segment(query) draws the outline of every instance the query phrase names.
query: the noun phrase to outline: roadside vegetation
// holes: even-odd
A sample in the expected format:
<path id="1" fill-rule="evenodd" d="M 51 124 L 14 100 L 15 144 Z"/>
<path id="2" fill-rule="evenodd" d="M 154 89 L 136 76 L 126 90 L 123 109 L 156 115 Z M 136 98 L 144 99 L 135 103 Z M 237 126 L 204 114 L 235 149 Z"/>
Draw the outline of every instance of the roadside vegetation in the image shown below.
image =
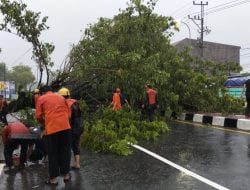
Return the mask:
<path id="1" fill-rule="evenodd" d="M 128 155 L 132 153 L 132 149 L 129 143 L 137 144 L 138 141 L 143 140 L 157 140 L 160 135 L 161 134 L 169 131 L 166 122 L 162 120 L 158 120 L 151 122 L 146 121 L 142 118 L 143 116 L 140 112 L 127 109 L 123 109 L 118 111 L 114 111 L 109 108 L 101 108 L 95 112 L 92 120 L 85 122 L 84 130 L 84 134 L 81 143 L 83 146 L 96 152 L 112 152 L 121 155 Z"/>

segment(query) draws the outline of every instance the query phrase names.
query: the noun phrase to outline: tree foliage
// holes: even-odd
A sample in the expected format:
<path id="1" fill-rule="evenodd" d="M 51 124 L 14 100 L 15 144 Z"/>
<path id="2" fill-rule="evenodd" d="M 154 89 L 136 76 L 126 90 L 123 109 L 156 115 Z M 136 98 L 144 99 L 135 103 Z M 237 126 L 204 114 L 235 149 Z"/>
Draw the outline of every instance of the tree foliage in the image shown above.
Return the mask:
<path id="1" fill-rule="evenodd" d="M 1 75 L 0 80 L 4 80 L 2 76 L 4 76 L 4 71 L 5 73 L 5 80 L 10 80 L 15 82 L 16 88 L 22 90 L 26 90 L 28 84 L 34 83 L 35 77 L 32 72 L 30 67 L 26 65 L 22 65 L 22 64 L 15 66 L 10 69 L 7 67 L 5 63 L 0 63 L 0 73 Z M 4 70 L 5 68 L 5 72 Z"/>
<path id="2" fill-rule="evenodd" d="M 105 18 L 100 18 L 98 22 L 90 25 L 85 31 L 82 38 L 79 43 L 72 47 L 68 61 L 65 65 L 67 72 L 59 73 L 58 77 L 54 84 L 61 85 L 67 85 L 72 89 L 73 95 L 93 100 L 98 104 L 108 104 L 110 100 L 112 90 L 119 86 L 127 95 L 130 103 L 133 107 L 137 107 L 144 98 L 145 93 L 144 84 L 149 82 L 158 92 L 158 97 L 162 110 L 174 111 L 178 112 L 184 109 L 199 111 L 220 111 L 219 103 L 223 97 L 218 93 L 222 87 L 227 75 L 227 69 L 225 65 L 213 62 L 196 59 L 191 57 L 188 49 L 178 52 L 170 43 L 170 41 L 175 23 L 172 17 L 167 17 L 155 14 L 153 11 L 155 5 L 155 1 L 148 1 L 146 5 L 139 0 L 131 0 L 127 8 L 111 19 Z"/>
<path id="3" fill-rule="evenodd" d="M 39 38 L 44 30 L 46 30 L 49 28 L 46 24 L 48 17 L 40 18 L 40 14 L 30 10 L 27 10 L 27 5 L 21 2 L 5 0 L 0 0 L 0 11 L 3 15 L 3 19 L 0 23 L 0 30 L 15 34 L 27 41 L 31 43 L 33 47 L 33 55 L 32 57 L 36 62 L 39 65 L 41 78 L 40 76 L 39 85 L 40 85 L 42 78 L 43 69 L 45 68 L 47 75 L 47 84 L 49 80 L 49 73 L 48 66 L 52 66 L 54 64 L 51 62 L 50 55 L 54 50 L 54 46 L 50 43 L 42 42 Z"/>
<path id="4" fill-rule="evenodd" d="M 10 80 L 15 81 L 15 82 L 17 89 L 24 89 L 26 90 L 28 84 L 34 83 L 35 77 L 32 72 L 30 67 L 25 65 L 16 65 L 18 66 L 14 66 L 7 74 L 7 79 Z"/>
<path id="5" fill-rule="evenodd" d="M 128 155 L 132 153 L 132 149 L 130 143 L 136 144 L 140 140 L 156 140 L 161 134 L 169 131 L 167 124 L 163 121 L 157 120 L 159 121 L 149 122 L 142 120 L 141 113 L 130 110 L 124 110 L 114 111 L 109 108 L 100 108 L 94 115 L 92 119 L 87 122 L 85 120 L 85 127 L 84 135 L 81 141 L 82 145 L 94 151 L 99 152 L 111 152 L 115 153 L 119 155 Z"/>

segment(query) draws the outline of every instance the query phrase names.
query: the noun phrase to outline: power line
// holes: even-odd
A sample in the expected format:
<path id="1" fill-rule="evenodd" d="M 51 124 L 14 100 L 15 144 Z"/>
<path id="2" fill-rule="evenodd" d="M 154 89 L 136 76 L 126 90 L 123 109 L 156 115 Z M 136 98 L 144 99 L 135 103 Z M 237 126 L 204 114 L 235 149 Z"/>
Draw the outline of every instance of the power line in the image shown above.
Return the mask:
<path id="1" fill-rule="evenodd" d="M 247 66 L 250 66 L 250 62 L 245 62 L 243 63 L 240 64 Z"/>
<path id="2" fill-rule="evenodd" d="M 13 65 L 27 54 L 33 47 L 31 47 L 26 51 L 19 57 L 14 61 L 10 64 Z"/>
<path id="3" fill-rule="evenodd" d="M 179 19 L 180 17 L 182 21 L 183 20 L 189 17 L 187 16 L 191 14 L 190 13 L 199 8 L 200 7 L 194 7 L 192 8 L 191 6 L 190 8 L 180 14 Z M 198 12 L 194 13 L 196 14 L 200 13 Z M 208 1 L 210 2 L 213 0 Z M 184 15 L 186 16 L 183 16 Z"/>
<path id="4" fill-rule="evenodd" d="M 233 0 L 235 1 L 231 1 L 226 3 L 220 4 L 218 5 L 207 9 L 205 12 L 206 15 L 217 12 L 227 9 L 237 6 L 250 2 L 249 0 L 244 0 L 240 2 L 237 2 L 241 0 Z M 196 13 L 192 13 L 189 15 L 194 15 L 200 13 L 198 12 L 194 12 Z"/>
<path id="5" fill-rule="evenodd" d="M 243 56 L 250 55 L 250 53 L 246 53 L 241 55 L 239 56 Z"/>
<path id="6" fill-rule="evenodd" d="M 250 44 L 250 43 L 245 43 L 247 44 L 242 44 L 242 46 L 249 46 Z"/>
<path id="7" fill-rule="evenodd" d="M 249 0 L 244 0 L 246 1 L 239 2 L 235 4 L 220 8 L 219 8 L 215 10 L 213 10 L 206 12 L 206 15 L 213 13 L 214 13 L 228 9 L 233 7 L 238 6 L 243 4 L 248 3 L 250 2 Z"/>
<path id="8" fill-rule="evenodd" d="M 241 1 L 239 0 L 233 0 L 235 1 L 231 1 L 227 3 L 223 3 L 213 7 L 207 9 L 206 12 L 220 7 L 221 9 L 222 7 L 223 6 L 228 5 L 238 1 Z M 197 14 L 200 12 L 198 12 L 190 14 L 191 15 Z"/>
<path id="9" fill-rule="evenodd" d="M 233 0 L 235 1 L 231 1 L 226 3 L 220 4 L 214 7 L 209 8 L 205 11 L 208 11 L 212 9 L 213 9 L 224 6 L 225 5 L 227 5 L 241 0 Z"/>
<path id="10" fill-rule="evenodd" d="M 240 49 L 241 52 L 245 52 L 250 51 L 250 48 L 244 48 Z"/>
<path id="11" fill-rule="evenodd" d="M 181 10 L 188 6 L 190 6 L 190 2 L 189 2 L 180 8 L 172 12 L 170 15 L 174 15 Z M 192 5 L 191 4 L 191 6 L 192 6 Z"/>
<path id="12" fill-rule="evenodd" d="M 185 11 L 186 12 L 181 13 L 179 17 L 183 20 L 184 19 L 188 17 L 187 15 L 191 12 L 192 12 L 198 9 L 200 7 L 190 7 L 190 8 Z M 193 5 L 193 4 L 192 3 L 192 5 Z"/>

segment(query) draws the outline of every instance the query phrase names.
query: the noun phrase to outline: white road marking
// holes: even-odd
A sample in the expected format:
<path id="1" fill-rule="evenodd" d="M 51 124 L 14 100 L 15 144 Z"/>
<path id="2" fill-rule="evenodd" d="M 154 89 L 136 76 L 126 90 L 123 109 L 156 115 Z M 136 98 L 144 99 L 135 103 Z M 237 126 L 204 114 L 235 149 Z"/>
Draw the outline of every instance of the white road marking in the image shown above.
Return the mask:
<path id="1" fill-rule="evenodd" d="M 245 145 L 241 145 L 245 148 L 248 149 L 249 147 Z"/>
<path id="2" fill-rule="evenodd" d="M 40 185 L 35 185 L 37 186 L 32 187 L 32 189 L 38 188 L 39 186 Z"/>
<path id="3" fill-rule="evenodd" d="M 1 175 L 5 164 L 0 164 L 0 175 Z"/>
<path id="4" fill-rule="evenodd" d="M 139 150 L 140 150 L 145 153 L 165 163 L 179 170 L 184 173 L 193 177 L 215 188 L 215 189 L 224 190 L 229 190 L 229 189 L 218 184 L 197 174 L 178 165 L 160 156 L 142 147 L 137 145 L 130 144 L 130 145 Z"/>

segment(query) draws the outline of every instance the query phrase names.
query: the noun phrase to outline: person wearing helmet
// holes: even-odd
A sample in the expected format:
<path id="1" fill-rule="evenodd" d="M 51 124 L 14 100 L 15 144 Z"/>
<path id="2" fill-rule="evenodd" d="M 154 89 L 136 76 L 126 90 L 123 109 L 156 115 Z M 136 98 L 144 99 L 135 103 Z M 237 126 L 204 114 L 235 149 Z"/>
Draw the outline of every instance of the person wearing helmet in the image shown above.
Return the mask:
<path id="1" fill-rule="evenodd" d="M 71 148 L 73 152 L 74 156 L 74 165 L 73 163 L 72 169 L 80 169 L 80 138 L 83 132 L 83 118 L 81 110 L 79 104 L 75 99 L 71 99 L 70 96 L 70 91 L 66 88 L 62 88 L 58 91 L 58 95 L 59 94 L 65 98 L 68 104 L 68 106 L 71 110 L 70 124 L 71 126 Z"/>
<path id="2" fill-rule="evenodd" d="M 122 108 L 120 95 L 121 91 L 120 88 L 117 88 L 113 95 L 111 104 L 114 111 L 115 110 L 116 111 L 121 109 Z"/>

